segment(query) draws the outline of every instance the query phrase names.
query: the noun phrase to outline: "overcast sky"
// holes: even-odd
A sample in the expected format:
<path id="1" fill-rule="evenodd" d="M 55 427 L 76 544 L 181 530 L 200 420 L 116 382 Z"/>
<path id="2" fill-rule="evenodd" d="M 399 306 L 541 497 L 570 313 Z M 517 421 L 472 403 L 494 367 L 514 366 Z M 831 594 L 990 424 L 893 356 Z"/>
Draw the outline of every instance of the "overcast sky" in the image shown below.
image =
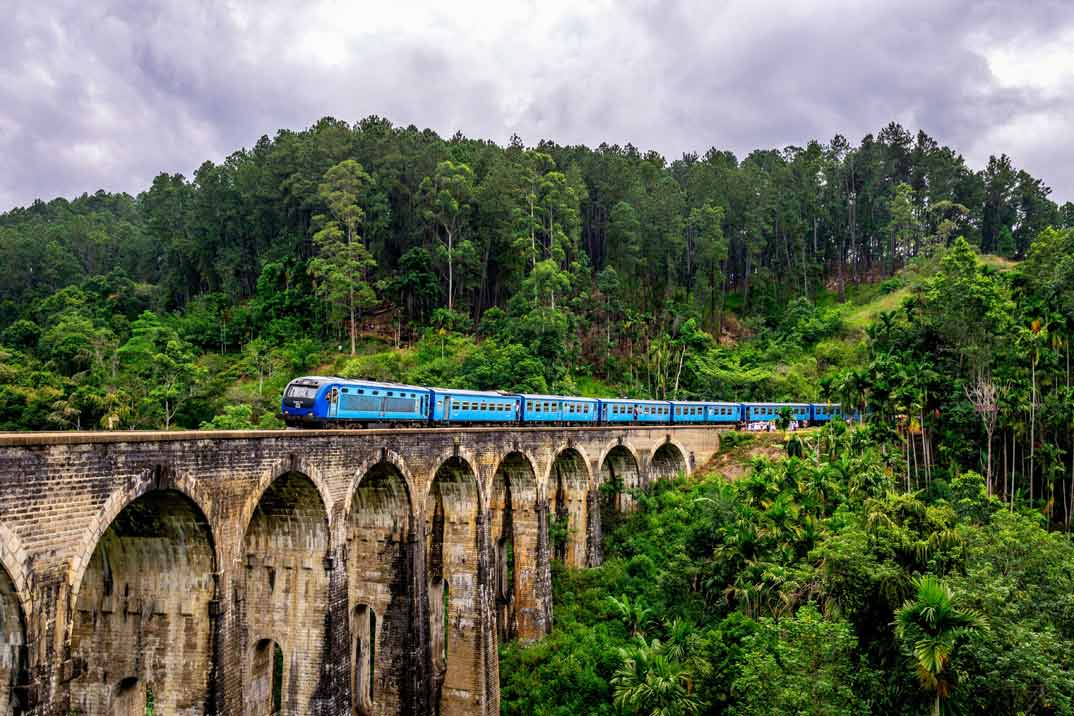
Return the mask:
<path id="1" fill-rule="evenodd" d="M 843 135 L 855 142 L 894 119 L 913 130 L 919 127 L 961 152 L 975 169 L 1002 151 L 1053 188 L 1056 201 L 1074 200 L 1074 3 L 987 0 L 862 2 L 673 2 L 561 0 L 415 3 L 408 0 L 282 3 L 273 9 L 237 2 L 0 0 L 0 212 L 40 197 L 72 196 L 97 190 L 139 192 L 161 171 L 189 174 L 205 159 L 217 160 L 283 127 L 301 130 L 326 114 L 351 121 L 376 113 L 394 122 L 504 142 L 515 132 L 529 145 L 545 137 L 561 143 L 627 143 L 664 153 L 670 159 L 714 146 L 739 153 Z"/>

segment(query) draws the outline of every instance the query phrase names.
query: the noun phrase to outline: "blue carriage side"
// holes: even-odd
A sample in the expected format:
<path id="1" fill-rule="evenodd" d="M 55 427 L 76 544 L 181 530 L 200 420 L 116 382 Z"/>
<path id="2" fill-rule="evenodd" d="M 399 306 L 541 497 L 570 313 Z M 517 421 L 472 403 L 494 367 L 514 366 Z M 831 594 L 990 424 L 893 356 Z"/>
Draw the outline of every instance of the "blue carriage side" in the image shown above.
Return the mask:
<path id="1" fill-rule="evenodd" d="M 743 422 L 743 407 L 740 403 L 717 402 L 707 403 L 707 412 L 706 421 L 710 423 L 736 425 Z"/>
<path id="2" fill-rule="evenodd" d="M 811 404 L 812 414 L 812 421 L 816 423 L 822 423 L 831 421 L 834 417 L 846 417 L 840 405 L 828 403 L 824 404 L 818 403 Z"/>
<path id="3" fill-rule="evenodd" d="M 752 422 L 756 421 L 763 422 L 775 421 L 779 416 L 781 411 L 785 408 L 791 408 L 792 414 L 792 419 L 800 421 L 808 421 L 811 415 L 810 404 L 804 403 L 745 403 L 746 421 Z"/>
<path id="4" fill-rule="evenodd" d="M 430 400 L 430 391 L 423 387 L 372 381 L 336 379 L 325 386 L 324 393 L 326 417 L 331 420 L 366 422 L 378 422 L 423 421 L 427 419 Z"/>
<path id="5" fill-rule="evenodd" d="M 523 423 L 597 423 L 600 419 L 600 405 L 598 399 L 575 397 L 534 394 L 518 394 L 521 405 Z"/>
<path id="6" fill-rule="evenodd" d="M 473 391 L 460 389 L 434 388 L 430 390 L 433 399 L 432 410 L 432 421 L 447 423 L 506 423 L 517 422 L 520 416 L 518 396 L 490 391 Z"/>
<path id="7" fill-rule="evenodd" d="M 602 399 L 601 401 L 604 422 L 611 423 L 671 423 L 671 403 L 666 401 L 623 399 Z"/>
<path id="8" fill-rule="evenodd" d="M 670 401 L 671 411 L 670 422 L 683 424 L 696 423 L 702 423 L 706 422 L 708 404 L 703 402 L 691 401 Z"/>

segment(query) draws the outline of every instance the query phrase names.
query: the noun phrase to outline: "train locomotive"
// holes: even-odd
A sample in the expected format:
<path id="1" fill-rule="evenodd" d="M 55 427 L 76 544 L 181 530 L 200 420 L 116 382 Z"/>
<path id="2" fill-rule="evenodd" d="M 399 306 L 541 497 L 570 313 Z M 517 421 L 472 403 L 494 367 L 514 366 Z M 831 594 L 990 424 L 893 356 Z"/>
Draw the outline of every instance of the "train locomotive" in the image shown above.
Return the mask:
<path id="1" fill-rule="evenodd" d="M 849 417 L 837 403 L 744 403 L 709 401 L 666 401 L 624 398 L 607 399 L 424 387 L 376 381 L 320 376 L 306 376 L 292 380 L 284 390 L 280 416 L 290 428 L 435 426 L 454 425 L 605 425 L 696 424 L 741 427 L 751 424 L 775 422 L 785 408 L 791 409 L 792 418 L 800 424 L 822 424 L 836 417 Z"/>

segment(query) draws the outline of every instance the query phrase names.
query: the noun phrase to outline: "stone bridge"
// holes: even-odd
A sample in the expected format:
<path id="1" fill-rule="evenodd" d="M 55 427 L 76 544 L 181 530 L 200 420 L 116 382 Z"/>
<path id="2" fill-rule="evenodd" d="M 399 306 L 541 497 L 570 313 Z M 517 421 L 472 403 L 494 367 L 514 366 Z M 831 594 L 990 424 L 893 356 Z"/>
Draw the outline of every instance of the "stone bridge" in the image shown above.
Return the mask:
<path id="1" fill-rule="evenodd" d="M 0 434 L 0 715 L 119 714 L 191 715 L 498 714 L 499 708 L 497 645 L 501 640 L 539 640 L 552 625 L 550 560 L 581 568 L 601 562 L 601 516 L 632 509 L 630 489 L 697 468 L 718 452 L 719 429 L 658 427 L 411 429 L 407 430 Z"/>

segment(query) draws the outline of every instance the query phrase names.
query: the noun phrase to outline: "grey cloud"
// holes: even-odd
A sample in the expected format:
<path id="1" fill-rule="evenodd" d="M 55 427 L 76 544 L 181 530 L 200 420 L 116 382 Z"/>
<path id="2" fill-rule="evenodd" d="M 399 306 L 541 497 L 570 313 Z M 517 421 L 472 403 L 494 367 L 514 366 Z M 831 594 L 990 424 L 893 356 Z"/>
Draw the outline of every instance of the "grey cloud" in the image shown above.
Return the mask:
<path id="1" fill-rule="evenodd" d="M 1004 152 L 1054 188 L 1058 199 L 1074 199 L 1074 154 L 1063 119 L 1074 115 L 1074 92 L 1000 86 L 984 53 L 997 42 L 1016 49 L 1060 41 L 1073 31 L 1074 15 L 1063 2 L 906 2 L 789 4 L 631 1 L 596 14 L 585 4 L 560 10 L 542 3 L 498 25 L 474 11 L 415 15 L 427 23 L 387 22 L 385 30 L 304 42 L 310 26 L 310 16 L 294 18 L 284 5 L 230 5 L 169 0 L 151 3 L 117 1 L 98 4 L 57 2 L 22 5 L 0 30 L 0 211 L 35 199 L 97 190 L 139 192 L 159 171 L 191 173 L 204 159 L 218 160 L 278 128 L 302 128 L 325 114 L 351 121 L 375 113 L 395 122 L 505 141 L 514 132 L 530 143 L 545 137 L 565 143 L 629 142 L 673 157 L 714 146 L 744 154 L 753 148 L 778 147 L 844 134 L 853 141 L 895 119 L 914 130 L 919 126 L 981 167 L 988 154 Z M 338 45 L 340 62 L 324 51 Z"/>

